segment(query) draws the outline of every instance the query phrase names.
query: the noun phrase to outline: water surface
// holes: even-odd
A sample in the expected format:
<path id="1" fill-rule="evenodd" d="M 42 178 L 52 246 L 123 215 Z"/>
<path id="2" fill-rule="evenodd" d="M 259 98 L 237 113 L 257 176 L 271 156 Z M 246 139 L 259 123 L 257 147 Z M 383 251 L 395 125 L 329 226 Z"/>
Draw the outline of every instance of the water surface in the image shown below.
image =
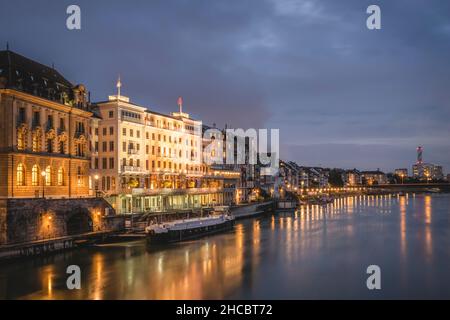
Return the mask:
<path id="1" fill-rule="evenodd" d="M 233 231 L 185 243 L 176 244 L 161 250 L 148 249 L 142 241 L 87 248 L 46 257 L 0 265 L 0 298 L 5 299 L 322 299 L 339 298 L 343 299 L 364 298 L 450 298 L 450 195 L 417 195 L 405 197 L 387 196 L 359 196 L 340 199 L 325 207 L 314 206 L 301 208 L 296 213 L 280 213 L 239 221 Z M 380 266 L 382 275 L 382 290 L 370 292 L 366 286 L 366 267 L 374 264 Z M 66 290 L 66 267 L 72 264 L 79 265 L 82 271 L 82 290 Z"/>

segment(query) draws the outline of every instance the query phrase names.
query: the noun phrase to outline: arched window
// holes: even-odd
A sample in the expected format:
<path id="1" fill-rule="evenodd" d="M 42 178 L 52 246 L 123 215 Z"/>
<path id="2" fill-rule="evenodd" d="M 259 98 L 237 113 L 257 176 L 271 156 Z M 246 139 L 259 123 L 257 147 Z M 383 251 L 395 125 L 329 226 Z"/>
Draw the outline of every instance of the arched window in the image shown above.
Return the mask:
<path id="1" fill-rule="evenodd" d="M 46 173 L 45 178 L 45 185 L 47 186 L 51 186 L 52 182 L 52 171 L 50 166 L 47 166 L 45 172 Z"/>
<path id="2" fill-rule="evenodd" d="M 24 167 L 22 163 L 19 163 L 17 167 L 17 186 L 24 186 L 25 184 L 25 171 Z"/>
<path id="3" fill-rule="evenodd" d="M 62 167 L 58 169 L 57 178 L 57 182 L 58 186 L 63 186 L 64 184 L 64 170 Z"/>
<path id="4" fill-rule="evenodd" d="M 32 168 L 32 186 L 39 186 L 39 169 L 38 165 L 34 165 Z"/>

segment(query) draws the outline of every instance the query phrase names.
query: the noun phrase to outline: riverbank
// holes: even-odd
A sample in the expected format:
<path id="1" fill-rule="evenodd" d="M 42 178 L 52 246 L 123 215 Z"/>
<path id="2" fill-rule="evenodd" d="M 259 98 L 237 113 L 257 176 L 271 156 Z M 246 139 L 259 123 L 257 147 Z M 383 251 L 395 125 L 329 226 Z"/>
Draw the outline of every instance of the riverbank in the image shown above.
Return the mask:
<path id="1" fill-rule="evenodd" d="M 183 211 L 160 213 L 153 213 L 128 215 L 116 216 L 123 219 L 122 225 L 125 226 L 120 230 L 104 232 L 92 232 L 69 236 L 52 238 L 0 246 L 0 261 L 6 261 L 12 259 L 26 258 L 52 254 L 98 243 L 114 243 L 131 241 L 146 238 L 145 229 L 149 224 L 169 222 L 176 220 L 202 217 L 211 210 L 190 210 L 188 211 Z M 231 207 L 230 212 L 238 219 L 254 217 L 273 210 L 274 201 L 268 201 L 264 202 L 244 204 Z"/>

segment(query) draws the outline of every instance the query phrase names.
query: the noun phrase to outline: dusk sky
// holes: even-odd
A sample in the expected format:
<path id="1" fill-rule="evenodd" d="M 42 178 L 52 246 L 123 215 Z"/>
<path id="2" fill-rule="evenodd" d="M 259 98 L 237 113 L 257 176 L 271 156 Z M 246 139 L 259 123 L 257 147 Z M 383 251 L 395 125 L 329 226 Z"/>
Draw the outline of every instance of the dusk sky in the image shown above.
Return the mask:
<path id="1" fill-rule="evenodd" d="M 424 145 L 424 161 L 443 165 L 446 173 L 450 167 L 450 1 L 283 0 L 239 0 L 55 1 L 0 1 L 0 44 L 3 50 L 8 40 L 11 50 L 48 65 L 53 64 L 71 82 L 85 84 L 91 92 L 91 101 L 105 100 L 116 91 L 115 84 L 119 73 L 123 82 L 122 93 L 133 101 L 165 114 L 176 110 L 177 96 L 184 96 L 184 110 L 205 123 L 236 128 L 280 128 L 282 159 L 297 161 L 301 165 L 317 165 L 333 167 L 392 170 L 398 167 L 411 167 L 415 160 L 416 145 Z M 82 30 L 72 32 L 66 28 L 66 7 L 74 3 L 81 7 Z M 381 6 L 382 30 L 366 29 L 366 9 L 371 3 Z"/>

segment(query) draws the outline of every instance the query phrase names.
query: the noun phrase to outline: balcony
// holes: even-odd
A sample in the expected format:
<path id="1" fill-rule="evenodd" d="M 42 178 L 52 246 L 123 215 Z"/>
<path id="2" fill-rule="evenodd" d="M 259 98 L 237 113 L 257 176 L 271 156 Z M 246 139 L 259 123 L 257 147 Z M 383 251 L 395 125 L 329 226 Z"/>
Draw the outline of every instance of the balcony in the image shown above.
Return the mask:
<path id="1" fill-rule="evenodd" d="M 145 123 L 141 118 L 137 118 L 130 116 L 129 116 L 122 114 L 121 116 L 121 120 L 124 121 L 125 121 L 141 124 L 145 124 Z"/>
<path id="2" fill-rule="evenodd" d="M 140 167 L 134 166 L 122 166 L 121 168 L 122 173 L 147 173 L 148 171 Z"/>
<path id="3" fill-rule="evenodd" d="M 223 192 L 228 191 L 226 192 L 231 192 L 235 191 L 235 188 L 209 187 L 211 188 L 157 188 L 153 189 L 143 188 L 122 188 L 121 192 L 124 194 L 128 194 L 144 196 L 161 195 L 182 195 L 203 194 Z"/>
<path id="4" fill-rule="evenodd" d="M 131 155 L 138 154 L 139 152 L 138 150 L 133 148 L 129 148 L 127 152 L 130 156 Z"/>

